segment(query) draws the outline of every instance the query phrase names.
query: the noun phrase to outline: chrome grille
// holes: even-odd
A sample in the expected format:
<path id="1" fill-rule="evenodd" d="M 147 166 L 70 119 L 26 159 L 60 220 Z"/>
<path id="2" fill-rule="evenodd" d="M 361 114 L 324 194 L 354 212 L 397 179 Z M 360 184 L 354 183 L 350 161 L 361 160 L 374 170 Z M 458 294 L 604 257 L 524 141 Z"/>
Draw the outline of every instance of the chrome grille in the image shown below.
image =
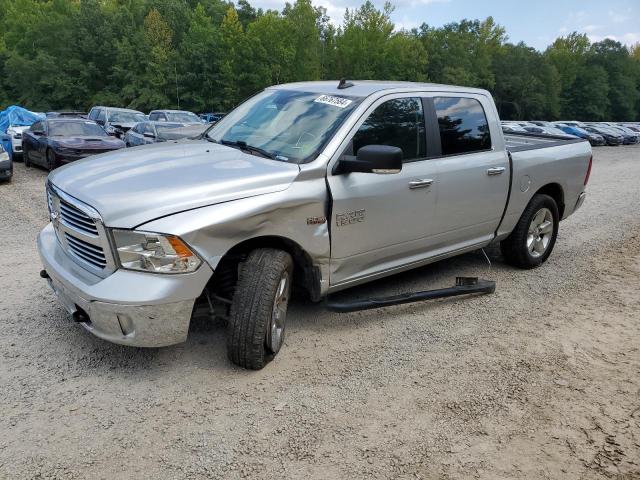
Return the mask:
<path id="1" fill-rule="evenodd" d="M 106 267 L 107 263 L 103 248 L 91 244 L 73 236 L 66 232 L 64 234 L 70 252 L 98 268 L 102 269 Z"/>
<path id="2" fill-rule="evenodd" d="M 49 183 L 47 187 L 47 202 L 53 227 L 60 245 L 70 258 L 84 268 L 103 278 L 115 271 L 116 267 L 106 231 L 99 213 L 93 208 L 70 196 Z"/>
<path id="3" fill-rule="evenodd" d="M 97 236 L 98 232 L 97 228 L 93 219 L 77 208 L 61 199 L 60 202 L 60 217 L 63 222 L 72 227 L 86 233 Z"/>

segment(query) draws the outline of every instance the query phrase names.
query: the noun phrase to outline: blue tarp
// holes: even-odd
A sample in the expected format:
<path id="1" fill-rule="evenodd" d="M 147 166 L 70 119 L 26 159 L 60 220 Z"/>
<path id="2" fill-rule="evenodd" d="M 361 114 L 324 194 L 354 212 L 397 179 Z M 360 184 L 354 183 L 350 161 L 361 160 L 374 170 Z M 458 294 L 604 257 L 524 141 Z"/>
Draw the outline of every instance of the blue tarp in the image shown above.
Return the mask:
<path id="1" fill-rule="evenodd" d="M 0 112 L 0 133 L 6 133 L 9 126 L 29 126 L 37 121 L 45 118 L 45 114 L 32 112 L 19 106 L 14 105 L 9 107 L 5 110 Z"/>

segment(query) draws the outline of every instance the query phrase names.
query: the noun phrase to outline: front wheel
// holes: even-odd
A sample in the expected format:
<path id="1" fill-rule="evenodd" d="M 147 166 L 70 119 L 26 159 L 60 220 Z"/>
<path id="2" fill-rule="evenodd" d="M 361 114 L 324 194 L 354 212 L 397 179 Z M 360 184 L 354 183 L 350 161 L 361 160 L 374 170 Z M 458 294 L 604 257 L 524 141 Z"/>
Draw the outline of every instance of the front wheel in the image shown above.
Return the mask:
<path id="1" fill-rule="evenodd" d="M 284 342 L 287 312 L 293 274 L 293 259 L 286 251 L 269 248 L 262 248 L 251 251 L 240 266 L 239 275 L 232 302 L 227 330 L 227 350 L 230 360 L 241 367 L 257 370 L 263 368 L 279 351 Z"/>
<path id="2" fill-rule="evenodd" d="M 24 165 L 26 168 L 30 168 L 32 164 L 29 157 L 29 151 L 23 145 L 23 161 Z"/>
<path id="3" fill-rule="evenodd" d="M 512 233 L 506 239 L 501 242 L 501 250 L 505 259 L 509 264 L 519 268 L 528 269 L 537 267 L 546 261 L 553 249 L 557 238 L 559 223 L 559 214 L 557 204 L 552 197 L 542 194 L 536 194 L 530 201 Z"/>
<path id="4" fill-rule="evenodd" d="M 49 149 L 46 152 L 47 166 L 47 170 L 52 171 L 58 167 L 58 163 L 55 157 L 53 150 Z"/>

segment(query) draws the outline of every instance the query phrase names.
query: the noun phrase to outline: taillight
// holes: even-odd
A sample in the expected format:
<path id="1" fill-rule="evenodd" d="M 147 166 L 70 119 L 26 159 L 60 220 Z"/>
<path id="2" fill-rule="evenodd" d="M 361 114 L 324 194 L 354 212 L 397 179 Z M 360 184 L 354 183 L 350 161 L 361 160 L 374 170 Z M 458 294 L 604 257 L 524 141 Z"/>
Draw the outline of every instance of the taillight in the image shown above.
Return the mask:
<path id="1" fill-rule="evenodd" d="M 586 186 L 589 180 L 591 172 L 593 159 L 593 156 L 591 156 L 589 162 L 587 170 L 584 181 L 584 186 Z"/>

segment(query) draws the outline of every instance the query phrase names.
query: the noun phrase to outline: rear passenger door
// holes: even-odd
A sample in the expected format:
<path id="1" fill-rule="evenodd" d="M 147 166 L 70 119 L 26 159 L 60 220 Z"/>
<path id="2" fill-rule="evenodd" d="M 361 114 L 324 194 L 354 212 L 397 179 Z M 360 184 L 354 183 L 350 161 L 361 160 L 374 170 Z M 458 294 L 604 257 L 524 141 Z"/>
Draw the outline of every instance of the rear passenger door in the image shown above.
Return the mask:
<path id="1" fill-rule="evenodd" d="M 435 93 L 427 99 L 431 127 L 437 129 L 433 136 L 439 150 L 438 167 L 438 203 L 435 226 L 439 234 L 438 246 L 448 246 L 447 250 L 456 250 L 489 241 L 499 224 L 507 199 L 510 180 L 510 167 L 497 120 L 490 123 L 489 118 L 496 119 L 492 101 L 483 95 L 467 94 Z"/>

